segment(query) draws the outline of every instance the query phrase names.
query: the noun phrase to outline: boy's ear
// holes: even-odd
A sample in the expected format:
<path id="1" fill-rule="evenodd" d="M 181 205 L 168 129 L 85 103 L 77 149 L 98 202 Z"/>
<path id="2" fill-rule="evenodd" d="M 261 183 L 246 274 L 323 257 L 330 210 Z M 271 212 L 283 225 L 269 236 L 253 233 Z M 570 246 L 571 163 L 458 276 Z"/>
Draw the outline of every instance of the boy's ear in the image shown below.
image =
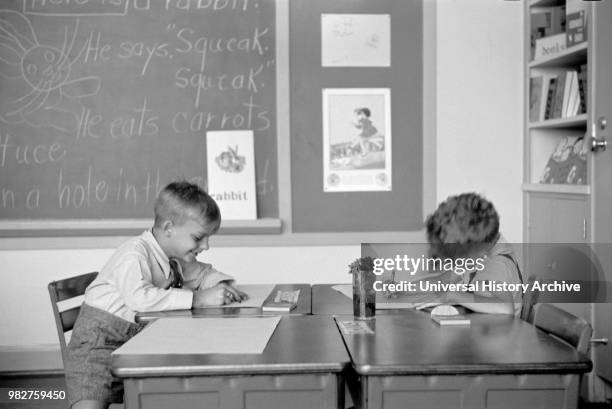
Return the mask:
<path id="1" fill-rule="evenodd" d="M 170 220 L 165 220 L 162 226 L 162 231 L 165 233 L 163 234 L 169 235 L 173 234 L 174 230 L 174 223 Z"/>

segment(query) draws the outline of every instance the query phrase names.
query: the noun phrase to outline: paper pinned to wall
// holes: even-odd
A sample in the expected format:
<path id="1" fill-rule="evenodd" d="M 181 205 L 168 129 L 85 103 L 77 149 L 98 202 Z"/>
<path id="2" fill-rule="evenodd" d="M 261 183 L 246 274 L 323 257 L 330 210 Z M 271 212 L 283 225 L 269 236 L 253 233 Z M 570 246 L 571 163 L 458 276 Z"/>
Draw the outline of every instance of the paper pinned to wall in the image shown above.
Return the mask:
<path id="1" fill-rule="evenodd" d="M 255 176 L 254 140 L 252 130 L 234 130 L 230 131 L 207 131 L 207 156 L 208 192 L 218 203 L 223 220 L 253 220 L 257 219 Z"/>
<path id="2" fill-rule="evenodd" d="M 389 14 L 321 14 L 321 35 L 322 67 L 346 67 L 350 66 L 373 67 L 389 67 L 391 63 L 390 25 L 391 18 Z"/>
<path id="3" fill-rule="evenodd" d="M 152 354 L 156 355 L 165 354 L 262 354 L 281 318 L 277 316 L 270 317 L 228 318 L 161 318 L 152 323 L 141 332 L 116 350 L 113 354 Z"/>

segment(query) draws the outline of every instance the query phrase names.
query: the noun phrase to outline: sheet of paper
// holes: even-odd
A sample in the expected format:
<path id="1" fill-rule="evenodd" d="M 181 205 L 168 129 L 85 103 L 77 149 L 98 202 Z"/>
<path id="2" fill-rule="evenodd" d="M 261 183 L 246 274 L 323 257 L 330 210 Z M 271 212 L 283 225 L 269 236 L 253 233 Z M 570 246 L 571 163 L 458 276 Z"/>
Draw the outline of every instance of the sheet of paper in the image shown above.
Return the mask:
<path id="1" fill-rule="evenodd" d="M 415 302 L 415 297 L 411 295 L 411 302 L 406 301 L 406 302 L 399 301 L 379 302 L 376 303 L 376 309 L 382 310 L 383 309 L 409 309 L 413 308 L 420 309 L 432 306 L 438 305 L 440 303 L 422 302 Z M 352 284 L 340 284 L 338 285 L 332 286 L 333 289 L 341 293 L 346 296 L 352 300 Z M 428 294 L 424 294 L 422 298 L 430 298 Z"/>
<path id="2" fill-rule="evenodd" d="M 336 285 L 332 286 L 333 289 L 352 299 L 352 284 L 338 284 L 340 285 Z"/>
<path id="3" fill-rule="evenodd" d="M 233 303 L 220 306 L 206 306 L 201 308 L 217 308 L 240 307 L 244 308 L 247 307 L 259 308 L 262 307 L 264 301 L 269 295 L 271 293 L 275 286 L 274 284 L 254 284 L 250 285 L 237 285 L 236 288 L 248 294 L 249 298 L 241 302 L 233 302 Z"/>
<path id="4" fill-rule="evenodd" d="M 322 67 L 374 67 L 389 67 L 391 62 L 391 19 L 390 14 L 321 14 L 321 35 Z"/>
<path id="5" fill-rule="evenodd" d="M 220 318 L 161 318 L 152 323 L 141 332 L 116 350 L 113 354 L 262 354 L 281 317 L 277 316 L 270 317 Z"/>

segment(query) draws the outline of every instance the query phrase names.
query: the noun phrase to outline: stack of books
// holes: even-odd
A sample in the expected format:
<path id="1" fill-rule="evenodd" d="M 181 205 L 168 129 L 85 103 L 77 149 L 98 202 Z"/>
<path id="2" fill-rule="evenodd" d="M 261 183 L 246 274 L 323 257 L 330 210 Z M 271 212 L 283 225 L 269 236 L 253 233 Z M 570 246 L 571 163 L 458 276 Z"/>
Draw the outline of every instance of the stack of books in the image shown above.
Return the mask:
<path id="1" fill-rule="evenodd" d="M 587 112 L 587 67 L 585 63 L 576 68 L 578 69 L 563 70 L 556 73 L 552 73 L 532 76 L 530 79 L 530 97 L 529 116 L 530 122 L 537 122 L 552 119 L 573 117 Z"/>

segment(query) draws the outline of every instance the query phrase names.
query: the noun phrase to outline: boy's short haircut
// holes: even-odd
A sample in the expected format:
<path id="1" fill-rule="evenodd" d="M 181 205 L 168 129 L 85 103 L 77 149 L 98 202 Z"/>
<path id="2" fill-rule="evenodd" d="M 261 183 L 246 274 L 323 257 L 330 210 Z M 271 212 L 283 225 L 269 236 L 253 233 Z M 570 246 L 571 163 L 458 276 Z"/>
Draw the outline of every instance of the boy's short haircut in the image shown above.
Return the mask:
<path id="1" fill-rule="evenodd" d="M 499 216 L 492 203 L 475 193 L 465 193 L 450 197 L 439 205 L 435 212 L 427 218 L 426 225 L 427 239 L 431 247 L 432 256 L 443 257 L 457 257 L 464 256 L 487 247 L 497 241 L 499 237 Z"/>
<path id="2" fill-rule="evenodd" d="M 173 182 L 164 187 L 160 193 L 154 205 L 155 221 L 155 227 L 161 227 L 167 219 L 180 226 L 189 219 L 212 224 L 216 224 L 213 232 L 217 231 L 221 222 L 221 216 L 219 208 L 215 200 L 202 189 L 198 185 L 184 181 Z"/>
<path id="3" fill-rule="evenodd" d="M 372 116 L 371 115 L 371 112 L 369 108 L 365 107 L 359 107 L 361 108 L 357 108 L 353 111 L 357 114 L 362 113 L 366 114 L 364 115 L 368 117 Z"/>

